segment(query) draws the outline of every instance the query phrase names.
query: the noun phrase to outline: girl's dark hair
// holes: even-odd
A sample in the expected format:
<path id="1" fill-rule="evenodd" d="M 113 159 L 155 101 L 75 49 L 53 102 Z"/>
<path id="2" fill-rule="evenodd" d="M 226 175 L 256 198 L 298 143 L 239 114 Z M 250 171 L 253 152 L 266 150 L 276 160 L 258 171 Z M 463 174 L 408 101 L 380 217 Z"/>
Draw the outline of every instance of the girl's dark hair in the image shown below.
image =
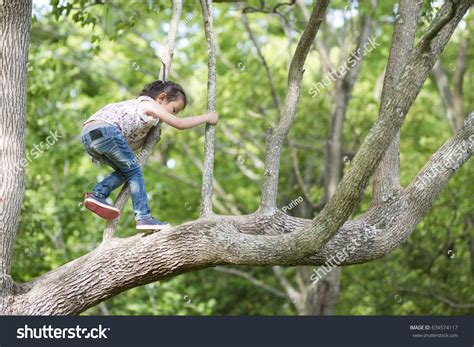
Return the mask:
<path id="1" fill-rule="evenodd" d="M 146 85 L 140 94 L 140 96 L 149 96 L 155 99 L 162 93 L 166 93 L 168 101 L 173 101 L 179 99 L 177 98 L 182 98 L 184 103 L 184 107 L 186 107 L 187 101 L 186 94 L 183 89 L 179 84 L 169 81 L 165 81 L 157 80 Z"/>

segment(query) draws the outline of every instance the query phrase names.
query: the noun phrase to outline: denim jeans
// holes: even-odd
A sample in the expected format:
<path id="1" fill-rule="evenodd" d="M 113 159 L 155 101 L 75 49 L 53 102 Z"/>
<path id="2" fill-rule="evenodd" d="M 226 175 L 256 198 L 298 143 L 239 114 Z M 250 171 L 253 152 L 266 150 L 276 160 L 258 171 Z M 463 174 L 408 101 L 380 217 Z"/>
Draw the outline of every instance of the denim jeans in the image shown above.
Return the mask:
<path id="1" fill-rule="evenodd" d="M 122 132 L 116 127 L 111 125 L 98 128 L 102 132 L 102 137 L 92 140 L 89 132 L 81 134 L 81 141 L 88 154 L 94 159 L 104 164 L 111 166 L 115 171 L 110 174 L 95 186 L 92 191 L 94 195 L 105 200 L 110 195 L 112 191 L 126 183 L 130 184 L 132 203 L 136 220 L 145 219 L 151 217 L 150 212 L 143 174 L 141 169 L 135 156 Z"/>

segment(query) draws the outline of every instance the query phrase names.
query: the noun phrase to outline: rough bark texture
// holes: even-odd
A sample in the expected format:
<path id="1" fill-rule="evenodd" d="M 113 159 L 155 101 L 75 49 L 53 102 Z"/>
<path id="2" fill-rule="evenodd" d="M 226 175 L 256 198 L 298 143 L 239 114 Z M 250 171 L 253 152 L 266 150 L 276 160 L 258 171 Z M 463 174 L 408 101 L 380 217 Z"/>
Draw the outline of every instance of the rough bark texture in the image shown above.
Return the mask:
<path id="1" fill-rule="evenodd" d="M 25 163 L 26 100 L 28 47 L 32 5 L 30 0 L 12 1 L 7 1 L 0 3 L 0 69 L 1 73 L 0 86 L 0 312 L 6 309 L 6 294 L 12 290 L 13 282 L 10 276 L 11 261 L 24 191 Z"/>
<path id="2" fill-rule="evenodd" d="M 418 15 L 421 5 L 421 1 L 405 0 L 400 0 L 399 7 L 395 22 L 391 48 L 386 69 L 382 92 L 381 107 L 389 103 L 393 91 L 409 57 L 413 48 L 415 34 Z M 373 203 L 377 203 L 388 200 L 394 193 L 395 195 L 400 187 L 400 132 L 398 132 L 390 145 L 374 175 L 373 196 Z"/>
<path id="3" fill-rule="evenodd" d="M 207 112 L 211 112 L 216 110 L 216 52 L 216 43 L 213 31 L 212 10 L 212 0 L 200 0 L 204 24 L 204 29 L 207 43 L 208 61 L 208 89 Z M 203 177 L 201 199 L 201 207 L 200 209 L 201 217 L 205 217 L 212 214 L 212 197 L 213 181 L 214 159 L 215 135 L 215 126 L 207 123 L 205 131 L 205 154 L 203 172 Z"/>
<path id="4" fill-rule="evenodd" d="M 275 195 L 267 189 L 276 183 L 271 178 L 261 195 L 270 208 L 249 215 L 237 216 L 210 216 L 150 235 L 137 235 L 127 238 L 109 238 L 89 253 L 27 283 L 15 283 L 3 280 L 2 303 L 0 314 L 77 314 L 127 289 L 187 272 L 213 266 L 230 264 L 259 266 L 280 265 L 321 265 L 338 259 L 341 265 L 363 263 L 383 256 L 402 244 L 429 210 L 435 198 L 462 164 L 471 157 L 474 147 L 474 112 L 469 116 L 461 129 L 436 152 L 410 184 L 392 199 L 374 205 L 357 220 L 348 220 L 384 154 L 399 130 L 408 111 L 422 87 L 430 71 L 457 25 L 474 1 L 470 0 L 458 0 L 455 4 L 448 2 L 444 5 L 426 33 L 410 55 L 391 94 L 390 101 L 381 106 L 379 117 L 355 156 L 347 173 L 326 206 L 314 220 L 292 217 L 272 208 Z M 286 136 L 294 114 L 306 48 L 301 42 L 314 39 L 308 32 L 316 29 L 310 24 L 304 34 L 296 51 L 289 77 L 289 91 L 283 116 L 275 132 L 276 136 L 270 143 L 277 147 L 269 149 L 270 157 L 278 161 L 284 136 Z M 26 75 L 26 64 L 18 58 L 16 68 Z M 13 240 L 15 231 L 10 228 L 1 240 Z M 2 264 L 9 264 L 8 253 L 2 255 Z M 278 163 L 271 163 L 270 167 L 278 169 Z M 25 58 L 26 47 L 21 49 Z M 21 148 L 16 156 L 23 154 Z M 5 67 L 2 61 L 2 76 Z M 6 155 L 2 147 L 2 158 Z M 321 0 L 315 7 L 322 6 Z"/>

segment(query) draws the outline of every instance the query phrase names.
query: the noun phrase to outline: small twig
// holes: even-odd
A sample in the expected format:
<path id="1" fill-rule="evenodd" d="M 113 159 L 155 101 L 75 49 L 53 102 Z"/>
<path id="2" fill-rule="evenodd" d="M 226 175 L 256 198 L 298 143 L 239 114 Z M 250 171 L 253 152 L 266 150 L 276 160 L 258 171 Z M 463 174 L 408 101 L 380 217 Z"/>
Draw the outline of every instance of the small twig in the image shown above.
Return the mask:
<path id="1" fill-rule="evenodd" d="M 245 279 L 257 287 L 265 290 L 279 297 L 286 298 L 288 298 L 286 294 L 272 287 L 267 285 L 261 281 L 252 276 L 246 272 L 233 268 L 224 267 L 220 266 L 217 266 L 213 268 L 214 270 L 220 272 L 234 275 Z"/>

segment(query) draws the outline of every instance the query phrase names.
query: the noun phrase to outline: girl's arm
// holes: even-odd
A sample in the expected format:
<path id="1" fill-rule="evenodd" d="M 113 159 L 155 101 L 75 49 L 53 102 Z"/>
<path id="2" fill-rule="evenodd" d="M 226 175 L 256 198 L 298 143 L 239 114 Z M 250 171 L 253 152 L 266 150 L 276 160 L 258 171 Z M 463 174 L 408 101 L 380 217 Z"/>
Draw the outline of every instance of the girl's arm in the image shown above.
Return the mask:
<path id="1" fill-rule="evenodd" d="M 163 107 L 156 103 L 151 101 L 143 101 L 141 104 L 143 109 L 146 114 L 152 117 L 157 118 L 166 123 L 180 130 L 187 129 L 203 124 L 207 123 L 212 124 L 217 124 L 218 120 L 217 112 L 211 112 L 207 114 L 182 118 L 175 116 L 164 109 Z"/>

